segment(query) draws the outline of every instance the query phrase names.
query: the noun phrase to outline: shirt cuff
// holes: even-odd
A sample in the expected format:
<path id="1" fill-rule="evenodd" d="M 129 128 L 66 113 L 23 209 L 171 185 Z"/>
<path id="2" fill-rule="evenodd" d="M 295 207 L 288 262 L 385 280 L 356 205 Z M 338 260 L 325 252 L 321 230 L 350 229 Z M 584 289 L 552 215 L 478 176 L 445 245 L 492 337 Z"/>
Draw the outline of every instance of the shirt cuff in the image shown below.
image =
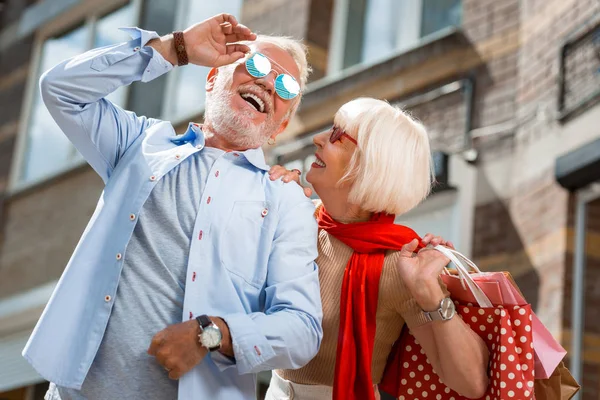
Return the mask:
<path id="1" fill-rule="evenodd" d="M 142 75 L 141 80 L 143 82 L 147 82 L 152 80 L 163 74 L 172 70 L 174 66 L 169 62 L 157 51 L 153 48 L 146 45 L 149 41 L 161 37 L 154 31 L 148 31 L 135 27 L 124 27 L 118 29 L 130 35 L 133 40 L 139 40 L 138 45 L 140 48 L 144 48 L 144 52 L 148 51 L 151 58 Z"/>
<path id="2" fill-rule="evenodd" d="M 236 362 L 239 374 L 255 373 L 263 369 L 268 369 L 266 363 L 276 355 L 271 346 L 259 330 L 254 321 L 248 314 L 232 314 L 223 317 L 229 328 Z M 256 368 L 264 365 L 266 368 Z"/>
<path id="3" fill-rule="evenodd" d="M 236 366 L 236 360 L 232 358 L 230 358 L 224 355 L 218 351 L 213 351 L 209 353 L 213 362 L 219 369 L 222 372 L 226 370 Z"/>

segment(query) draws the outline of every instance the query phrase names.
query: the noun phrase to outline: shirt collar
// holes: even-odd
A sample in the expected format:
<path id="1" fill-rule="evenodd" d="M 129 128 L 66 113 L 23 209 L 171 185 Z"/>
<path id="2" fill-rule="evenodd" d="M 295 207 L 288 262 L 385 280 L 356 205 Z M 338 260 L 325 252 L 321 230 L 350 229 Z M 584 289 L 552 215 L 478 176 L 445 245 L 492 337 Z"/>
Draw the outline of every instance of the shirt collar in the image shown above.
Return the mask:
<path id="1" fill-rule="evenodd" d="M 188 143 L 201 150 L 205 145 L 205 137 L 202 131 L 201 124 L 190 122 L 186 131 L 184 134 L 171 139 L 171 142 L 177 145 L 182 145 Z M 267 171 L 271 168 L 266 164 L 263 150 L 259 146 L 259 148 L 242 151 L 233 151 L 230 153 L 234 153 L 244 157 L 248 162 L 257 168 L 263 170 Z"/>

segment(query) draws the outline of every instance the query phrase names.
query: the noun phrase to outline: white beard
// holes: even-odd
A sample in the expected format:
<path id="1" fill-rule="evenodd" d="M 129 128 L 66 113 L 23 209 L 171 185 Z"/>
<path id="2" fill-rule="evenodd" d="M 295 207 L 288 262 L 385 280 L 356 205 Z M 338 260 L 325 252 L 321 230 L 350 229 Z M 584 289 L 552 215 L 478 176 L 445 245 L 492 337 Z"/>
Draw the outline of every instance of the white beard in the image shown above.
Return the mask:
<path id="1" fill-rule="evenodd" d="M 225 68 L 220 70 L 212 91 L 207 93 L 205 111 L 205 124 L 209 125 L 213 128 L 214 134 L 220 136 L 232 144 L 244 149 L 251 149 L 260 147 L 276 132 L 282 121 L 274 121 L 272 115 L 268 115 L 265 121 L 259 125 L 252 124 L 253 114 L 255 112 L 249 109 L 240 111 L 233 111 L 231 107 L 231 102 L 233 97 L 239 94 L 230 90 L 232 80 L 233 80 L 232 70 Z"/>

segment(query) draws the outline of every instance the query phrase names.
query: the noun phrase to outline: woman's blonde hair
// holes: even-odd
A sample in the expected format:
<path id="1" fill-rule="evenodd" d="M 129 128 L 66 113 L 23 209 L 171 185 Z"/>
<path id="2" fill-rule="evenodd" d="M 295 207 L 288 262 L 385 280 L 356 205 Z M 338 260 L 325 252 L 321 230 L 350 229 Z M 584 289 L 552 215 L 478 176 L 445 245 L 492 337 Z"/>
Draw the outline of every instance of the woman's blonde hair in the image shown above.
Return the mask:
<path id="1" fill-rule="evenodd" d="M 358 205 L 365 210 L 373 212 L 384 212 L 398 215 L 408 212 L 426 198 L 430 192 L 434 176 L 429 140 L 425 127 L 401 109 L 381 100 L 370 98 L 358 98 L 343 105 L 335 115 L 334 124 L 358 141 L 358 149 L 353 154 L 345 175 L 339 183 L 350 179 L 353 183 L 349 196 L 349 202 Z"/>

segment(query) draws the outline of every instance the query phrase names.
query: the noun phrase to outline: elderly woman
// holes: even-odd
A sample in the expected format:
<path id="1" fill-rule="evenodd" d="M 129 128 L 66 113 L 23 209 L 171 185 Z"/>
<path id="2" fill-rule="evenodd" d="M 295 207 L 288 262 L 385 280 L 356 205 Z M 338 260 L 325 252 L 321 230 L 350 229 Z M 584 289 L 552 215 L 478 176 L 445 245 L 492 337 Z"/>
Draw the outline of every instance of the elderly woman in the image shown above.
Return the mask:
<path id="1" fill-rule="evenodd" d="M 405 113 L 383 101 L 362 97 L 344 104 L 335 114 L 333 128 L 315 136 L 316 159 L 306 177 L 322 201 L 316 212 L 319 226 L 317 261 L 321 286 L 324 337 L 317 356 L 304 367 L 296 370 L 275 370 L 266 399 L 379 399 L 377 384 L 381 381 L 391 349 L 406 324 L 421 345 L 439 377 L 449 387 L 468 398 L 480 398 L 487 389 L 488 350 L 483 341 L 455 314 L 452 302 L 447 300 L 448 293 L 440 282 L 439 275 L 448 261 L 440 252 L 427 249 L 414 255 L 414 251 L 428 244 L 446 244 L 441 239 L 428 235 L 421 241 L 412 229 L 393 224 L 395 215 L 402 215 L 418 205 L 429 193 L 432 180 L 432 164 L 428 137 L 424 127 Z M 281 167 L 273 167 L 271 180 L 285 175 L 284 180 L 290 181 L 292 173 Z"/>

